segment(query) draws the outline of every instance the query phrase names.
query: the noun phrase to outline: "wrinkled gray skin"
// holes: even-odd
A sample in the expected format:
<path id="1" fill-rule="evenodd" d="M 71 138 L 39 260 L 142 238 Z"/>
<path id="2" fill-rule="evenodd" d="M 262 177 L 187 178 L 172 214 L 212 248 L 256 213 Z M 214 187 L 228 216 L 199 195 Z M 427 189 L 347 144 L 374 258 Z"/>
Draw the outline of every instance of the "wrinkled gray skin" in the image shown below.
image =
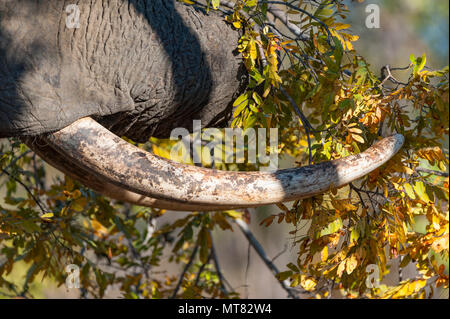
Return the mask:
<path id="1" fill-rule="evenodd" d="M 201 119 L 203 126 L 223 126 L 229 118 L 231 103 L 246 82 L 240 58 L 233 50 L 239 37 L 239 33 L 230 28 L 219 15 L 212 14 L 208 16 L 192 7 L 177 3 L 173 0 L 78 0 L 0 0 L 0 137 L 35 135 L 59 130 L 83 117 L 91 116 L 119 136 L 126 136 L 138 142 L 145 142 L 150 136 L 167 137 L 173 127 L 191 128 L 193 119 Z M 80 28 L 71 29 L 66 27 L 66 21 L 71 13 L 66 12 L 66 7 L 76 2 L 80 10 Z"/>

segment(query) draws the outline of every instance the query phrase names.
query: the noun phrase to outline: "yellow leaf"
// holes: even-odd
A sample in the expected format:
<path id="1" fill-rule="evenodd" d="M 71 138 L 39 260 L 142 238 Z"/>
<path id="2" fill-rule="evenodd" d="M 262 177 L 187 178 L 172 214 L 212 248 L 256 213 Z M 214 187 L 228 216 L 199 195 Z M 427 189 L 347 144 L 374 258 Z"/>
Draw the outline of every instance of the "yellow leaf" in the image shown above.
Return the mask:
<path id="1" fill-rule="evenodd" d="M 358 134 L 362 134 L 364 132 L 360 129 L 355 127 L 351 128 L 349 128 L 349 132 Z"/>
<path id="2" fill-rule="evenodd" d="M 360 143 L 364 143 L 365 142 L 363 138 L 359 135 L 355 134 L 351 134 L 352 138 L 356 141 Z"/>
<path id="3" fill-rule="evenodd" d="M 252 60 L 256 60 L 258 56 L 256 45 L 254 41 L 250 41 L 250 57 Z"/>
<path id="4" fill-rule="evenodd" d="M 316 282 L 311 278 L 306 278 L 306 279 L 301 281 L 301 285 L 304 289 L 308 291 L 312 291 L 315 287 L 316 286 Z"/>
<path id="5" fill-rule="evenodd" d="M 405 183 L 404 186 L 405 191 L 406 193 L 410 198 L 414 200 L 416 197 L 412 187 L 409 183 Z"/>
<path id="6" fill-rule="evenodd" d="M 91 226 L 94 232 L 94 234 L 101 238 L 108 234 L 108 229 L 101 224 L 101 223 L 96 220 L 91 220 Z"/>
<path id="7" fill-rule="evenodd" d="M 439 253 L 443 251 L 448 251 L 449 249 L 449 237 L 448 235 L 444 235 L 439 239 L 438 240 L 433 242 L 432 247 L 432 249 L 435 251 L 433 252 Z"/>
<path id="8" fill-rule="evenodd" d="M 430 202 L 430 200 L 427 194 L 426 195 L 426 191 L 424 183 L 421 181 L 415 182 L 414 189 L 419 198 L 426 203 Z"/>
<path id="9" fill-rule="evenodd" d="M 270 84 L 265 90 L 263 94 L 263 98 L 265 98 L 269 95 L 271 88 Z"/>
<path id="10" fill-rule="evenodd" d="M 425 286 L 427 282 L 427 280 L 423 279 L 419 280 L 416 283 L 416 290 L 422 289 L 424 286 L 425 288 Z"/>
<path id="11" fill-rule="evenodd" d="M 328 258 L 328 248 L 326 245 L 322 250 L 321 254 L 321 258 L 322 262 L 325 262 Z"/>
<path id="12" fill-rule="evenodd" d="M 242 26 L 240 21 L 235 21 L 234 23 L 233 21 L 233 25 L 236 29 L 240 29 Z"/>
<path id="13" fill-rule="evenodd" d="M 356 267 L 357 267 L 358 263 L 357 259 L 355 255 L 351 255 L 351 257 L 346 260 L 346 270 L 347 274 L 351 274 Z"/>
<path id="14" fill-rule="evenodd" d="M 440 228 L 439 218 L 435 215 L 433 213 L 432 218 L 432 224 L 434 229 L 439 230 Z"/>
<path id="15" fill-rule="evenodd" d="M 355 49 L 354 48 L 351 42 L 349 41 L 345 41 L 346 47 L 347 45 L 347 50 L 351 51 L 351 50 Z"/>
<path id="16" fill-rule="evenodd" d="M 410 175 L 414 174 L 414 171 L 408 167 L 407 166 L 403 166 L 403 169 L 406 174 Z"/>
<path id="17" fill-rule="evenodd" d="M 337 211 L 342 212 L 346 212 L 353 211 L 357 210 L 357 207 L 349 202 L 350 201 L 346 199 L 344 200 L 332 200 L 331 203 L 332 205 Z"/>
<path id="18" fill-rule="evenodd" d="M 289 213 L 291 211 L 282 203 L 278 203 L 276 204 L 278 207 L 279 208 L 285 212 Z"/>
<path id="19" fill-rule="evenodd" d="M 349 28 L 351 26 L 348 24 L 336 23 L 336 25 L 334 29 L 337 30 L 341 30 Z"/>
<path id="20" fill-rule="evenodd" d="M 55 216 L 54 215 L 53 213 L 47 213 L 40 216 L 42 219 L 49 219 Z"/>
<path id="21" fill-rule="evenodd" d="M 346 267 L 345 268 L 346 264 L 346 261 L 345 260 L 341 262 L 338 267 L 337 271 L 337 275 L 340 277 L 341 277 Z"/>

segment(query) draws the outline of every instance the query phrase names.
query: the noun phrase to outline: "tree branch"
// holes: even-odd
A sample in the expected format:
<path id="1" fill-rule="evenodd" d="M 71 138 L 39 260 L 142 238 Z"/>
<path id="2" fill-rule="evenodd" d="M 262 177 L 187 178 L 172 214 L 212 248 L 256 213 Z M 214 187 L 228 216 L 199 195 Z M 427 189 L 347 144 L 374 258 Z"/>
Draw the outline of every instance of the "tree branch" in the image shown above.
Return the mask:
<path id="1" fill-rule="evenodd" d="M 27 185 L 25 184 L 20 180 L 14 176 L 13 176 L 5 170 L 3 169 L 1 169 L 2 172 L 8 176 L 13 179 L 23 187 L 32 198 L 35 203 L 37 204 L 40 209 L 44 214 L 47 213 L 47 210 L 43 207 L 41 202 L 37 199 Z"/>
<path id="2" fill-rule="evenodd" d="M 299 117 L 305 130 L 307 137 L 308 146 L 309 154 L 309 165 L 313 164 L 312 163 L 312 149 L 310 135 L 310 131 L 311 129 L 309 121 L 306 118 L 304 114 L 303 114 L 293 98 L 288 94 L 280 84 L 279 89 L 281 92 L 288 100 L 293 107 L 295 111 Z"/>
<path id="3" fill-rule="evenodd" d="M 328 27 L 324 22 L 307 11 L 293 5 L 289 3 L 280 1 L 258 1 L 259 4 L 264 3 L 265 3 L 269 4 L 268 8 L 268 12 L 272 13 L 274 16 L 279 15 L 282 19 L 279 18 L 284 24 L 283 19 L 287 20 L 288 19 L 287 14 L 287 13 L 280 9 L 274 7 L 273 5 L 278 4 L 300 12 L 306 15 L 310 18 L 318 23 L 324 28 L 327 33 L 327 42 L 333 50 L 334 46 L 331 42 L 330 40 L 332 37 L 331 33 Z M 290 29 L 295 35 L 297 33 L 295 33 Z M 287 25 L 286 26 L 289 28 Z"/>
<path id="4" fill-rule="evenodd" d="M 185 266 L 179 278 L 178 282 L 170 299 L 175 299 L 179 289 L 180 289 L 184 276 L 192 264 L 198 251 L 199 245 L 196 245 L 188 262 Z"/>
<path id="5" fill-rule="evenodd" d="M 226 280 L 225 279 L 221 271 L 217 256 L 213 239 L 211 231 L 209 231 L 209 232 L 211 239 L 211 256 L 213 260 L 216 271 L 219 278 L 220 283 L 222 292 L 227 295 L 227 291 L 224 284 Z"/>
<path id="6" fill-rule="evenodd" d="M 418 172 L 427 173 L 425 174 L 430 174 L 443 177 L 449 177 L 449 173 L 447 172 L 436 171 L 434 170 L 423 168 L 416 168 L 417 173 Z"/>
<path id="7" fill-rule="evenodd" d="M 280 272 L 275 265 L 269 259 L 260 243 L 259 243 L 250 230 L 248 226 L 244 221 L 240 219 L 236 219 L 235 222 L 243 233 L 251 245 L 266 265 L 275 276 Z M 289 297 L 295 299 L 299 298 L 293 294 L 289 287 L 288 288 L 284 281 L 279 281 L 281 286 L 287 293 Z"/>

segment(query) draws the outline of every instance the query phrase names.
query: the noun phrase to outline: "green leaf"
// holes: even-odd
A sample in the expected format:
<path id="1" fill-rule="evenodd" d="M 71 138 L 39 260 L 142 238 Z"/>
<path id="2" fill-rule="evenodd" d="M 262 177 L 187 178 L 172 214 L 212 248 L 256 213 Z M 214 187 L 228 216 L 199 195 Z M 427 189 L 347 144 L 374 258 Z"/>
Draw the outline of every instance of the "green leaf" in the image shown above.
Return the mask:
<path id="1" fill-rule="evenodd" d="M 28 219 L 24 221 L 23 222 L 21 225 L 24 230 L 29 233 L 38 232 L 40 231 L 40 227 L 35 223 L 32 220 Z"/>
<path id="2" fill-rule="evenodd" d="M 400 264 L 400 267 L 403 268 L 407 266 L 411 260 L 411 256 L 409 254 L 405 256 L 402 260 Z"/>
<path id="3" fill-rule="evenodd" d="M 248 100 L 248 92 L 244 93 L 237 98 L 233 104 L 233 107 L 236 107 L 241 105 L 244 101 Z"/>
<path id="4" fill-rule="evenodd" d="M 296 273 L 300 272 L 299 268 L 295 265 L 292 263 L 290 263 L 286 266 L 294 272 L 298 272 Z"/>
<path id="5" fill-rule="evenodd" d="M 256 86 L 262 83 L 265 79 L 255 67 L 251 67 L 253 68 L 249 71 L 249 75 L 256 81 L 255 87 Z"/>
<path id="6" fill-rule="evenodd" d="M 260 112 L 259 111 L 259 110 L 256 106 L 255 102 L 254 101 L 250 101 L 249 106 L 250 110 L 256 113 Z"/>
<path id="7" fill-rule="evenodd" d="M 279 280 L 282 281 L 283 281 L 289 278 L 293 273 L 292 271 L 283 271 L 285 272 L 281 272 L 276 275 Z"/>
<path id="8" fill-rule="evenodd" d="M 200 231 L 198 237 L 197 242 L 200 247 L 200 261 L 204 264 L 206 264 L 208 260 L 210 248 L 211 248 L 211 241 L 210 234 L 207 229 L 204 226 Z"/>
<path id="9" fill-rule="evenodd" d="M 233 107 L 237 107 L 236 108 L 233 114 L 233 117 L 237 117 L 245 108 L 248 104 L 249 100 L 248 102 L 250 92 L 246 92 L 237 98 L 235 102 L 233 103 Z"/>
<path id="10" fill-rule="evenodd" d="M 314 16 L 322 20 L 326 18 L 327 18 L 333 14 L 333 10 L 332 7 L 334 7 L 330 4 L 325 6 L 321 6 L 314 12 Z"/>
<path id="11" fill-rule="evenodd" d="M 426 56 L 424 53 L 420 59 L 420 62 L 418 59 L 418 72 L 420 72 L 424 67 L 426 63 Z"/>
<path id="12" fill-rule="evenodd" d="M 251 113 L 245 121 L 244 124 L 244 130 L 250 128 L 252 128 L 255 124 L 257 121 L 257 117 L 252 114 Z"/>
<path id="13" fill-rule="evenodd" d="M 415 64 L 413 71 L 413 73 L 414 75 L 421 71 L 424 67 L 426 63 L 426 55 L 424 54 L 420 57 L 416 59 L 414 64 Z"/>
<path id="14" fill-rule="evenodd" d="M 190 240 L 193 236 L 193 231 L 192 224 L 189 224 L 184 228 L 183 233 L 183 239 L 186 240 Z"/>
<path id="15" fill-rule="evenodd" d="M 253 92 L 252 96 L 253 98 L 253 99 L 257 105 L 261 105 L 262 103 L 262 99 L 257 92 Z"/>
<path id="16" fill-rule="evenodd" d="M 334 233 L 341 229 L 343 225 L 341 218 L 338 218 L 326 226 L 320 233 L 321 238 L 323 236 L 325 236 Z"/>

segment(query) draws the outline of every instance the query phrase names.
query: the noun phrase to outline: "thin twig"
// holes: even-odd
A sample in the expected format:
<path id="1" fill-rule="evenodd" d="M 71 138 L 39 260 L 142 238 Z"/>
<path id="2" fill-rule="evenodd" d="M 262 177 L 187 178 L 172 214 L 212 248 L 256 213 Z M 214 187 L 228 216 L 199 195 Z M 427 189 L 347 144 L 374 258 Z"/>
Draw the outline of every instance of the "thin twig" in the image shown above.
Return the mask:
<path id="1" fill-rule="evenodd" d="M 269 4 L 268 8 L 268 12 L 269 12 L 275 15 L 274 12 L 279 11 L 283 12 L 283 11 L 273 6 L 273 5 L 277 4 L 284 5 L 284 6 L 297 11 L 301 12 L 306 15 L 313 20 L 317 22 L 324 28 L 327 33 L 327 41 L 331 48 L 334 49 L 334 45 L 332 45 L 331 41 L 332 35 L 328 27 L 324 22 L 307 11 L 293 5 L 289 3 L 278 1 L 258 1 L 258 3 L 265 3 Z M 287 14 L 285 11 L 284 14 L 287 18 Z"/>
<path id="2" fill-rule="evenodd" d="M 135 262 L 137 265 L 133 272 L 135 276 L 140 274 L 139 267 L 142 271 L 143 270 L 145 278 L 149 280 L 149 272 L 150 268 L 149 264 L 145 263 L 142 262 L 141 255 L 136 249 L 134 246 L 132 239 L 129 233 L 124 231 L 123 233 L 124 233 L 128 247 L 131 252 L 132 258 Z M 130 217 L 130 204 L 124 204 L 124 213 L 126 218 L 129 219 Z M 140 288 L 139 288 L 141 284 L 141 280 L 140 278 L 134 287 L 135 291 L 135 292 L 139 297 L 141 294 Z M 108 261 L 111 262 L 109 258 L 108 256 Z"/>
<path id="3" fill-rule="evenodd" d="M 310 135 L 310 130 L 311 128 L 309 122 L 306 118 L 304 114 L 303 114 L 293 98 L 288 94 L 280 84 L 279 87 L 280 92 L 285 96 L 293 107 L 295 111 L 299 117 L 305 130 L 307 136 L 309 155 L 309 165 L 313 164 L 312 163 L 312 149 Z"/>
<path id="4" fill-rule="evenodd" d="M 211 251 L 208 257 L 206 262 L 201 265 L 197 274 L 194 284 L 194 286 L 198 286 L 198 285 L 200 278 L 201 274 L 203 273 L 204 269 L 209 263 L 210 259 L 211 261 L 212 256 Z"/>
<path id="5" fill-rule="evenodd" d="M 247 300 L 249 295 L 248 290 L 248 273 L 250 265 L 251 258 L 251 245 L 249 241 L 248 245 L 247 254 L 247 262 L 245 272 L 245 293 Z"/>
<path id="6" fill-rule="evenodd" d="M 235 222 L 243 233 L 251 245 L 266 265 L 275 276 L 280 272 L 275 265 L 270 261 L 261 245 L 254 236 L 248 227 L 248 226 L 244 221 L 240 219 L 236 219 Z M 287 286 L 284 281 L 279 281 L 281 286 L 287 293 L 289 297 L 294 299 L 298 299 L 298 297 L 292 293 L 292 291 Z"/>
<path id="7" fill-rule="evenodd" d="M 427 173 L 425 174 L 430 174 L 443 177 L 449 177 L 449 173 L 447 172 L 436 171 L 434 170 L 423 168 L 416 168 L 417 173 L 418 172 Z"/>
<path id="8" fill-rule="evenodd" d="M 271 259 L 271 262 L 273 262 L 286 252 L 288 248 L 288 246 L 286 243 L 284 246 L 284 249 L 276 255 Z"/>
<path id="9" fill-rule="evenodd" d="M 389 65 L 385 65 L 382 69 L 382 76 L 383 78 L 381 82 L 378 86 L 381 88 L 385 83 L 388 80 L 395 84 L 405 86 L 409 84 L 405 83 L 399 81 L 392 75 L 390 66 Z M 387 74 L 384 73 L 387 72 Z"/>
<path id="10" fill-rule="evenodd" d="M 20 180 L 14 176 L 13 176 L 5 170 L 3 169 L 1 169 L 2 172 L 11 178 L 12 178 L 23 187 L 24 187 L 27 192 L 32 198 L 33 200 L 39 207 L 44 214 L 48 211 L 43 207 L 41 203 L 34 195 L 27 185 L 25 184 Z"/>
<path id="11" fill-rule="evenodd" d="M 211 231 L 209 229 L 209 233 L 211 240 L 211 255 L 214 262 L 214 266 L 215 266 L 217 274 L 219 278 L 221 289 L 224 294 L 227 294 L 227 291 L 224 284 L 226 280 L 225 279 L 221 271 L 220 265 L 218 261 L 218 257 L 217 256 L 213 239 Z"/>
<path id="12" fill-rule="evenodd" d="M 198 243 L 194 248 L 194 249 L 187 264 L 185 266 L 179 278 L 179 280 L 171 297 L 171 299 L 175 299 L 179 289 L 180 289 L 184 276 L 188 270 L 191 266 L 194 260 L 198 250 L 199 246 Z"/>
<path id="13" fill-rule="evenodd" d="M 304 41 L 309 40 L 309 37 L 305 37 L 303 34 L 304 32 L 296 25 L 289 21 L 289 18 L 286 12 L 278 8 L 272 6 L 268 8 L 268 10 L 275 18 L 279 20 L 295 35 L 297 40 Z"/>
<path id="14" fill-rule="evenodd" d="M 13 159 L 7 166 L 2 169 L 2 171 L 7 169 L 12 166 L 19 160 L 30 153 L 32 151 L 28 150 L 26 151 Z M 0 175 L 1 177 L 1 173 Z"/>

